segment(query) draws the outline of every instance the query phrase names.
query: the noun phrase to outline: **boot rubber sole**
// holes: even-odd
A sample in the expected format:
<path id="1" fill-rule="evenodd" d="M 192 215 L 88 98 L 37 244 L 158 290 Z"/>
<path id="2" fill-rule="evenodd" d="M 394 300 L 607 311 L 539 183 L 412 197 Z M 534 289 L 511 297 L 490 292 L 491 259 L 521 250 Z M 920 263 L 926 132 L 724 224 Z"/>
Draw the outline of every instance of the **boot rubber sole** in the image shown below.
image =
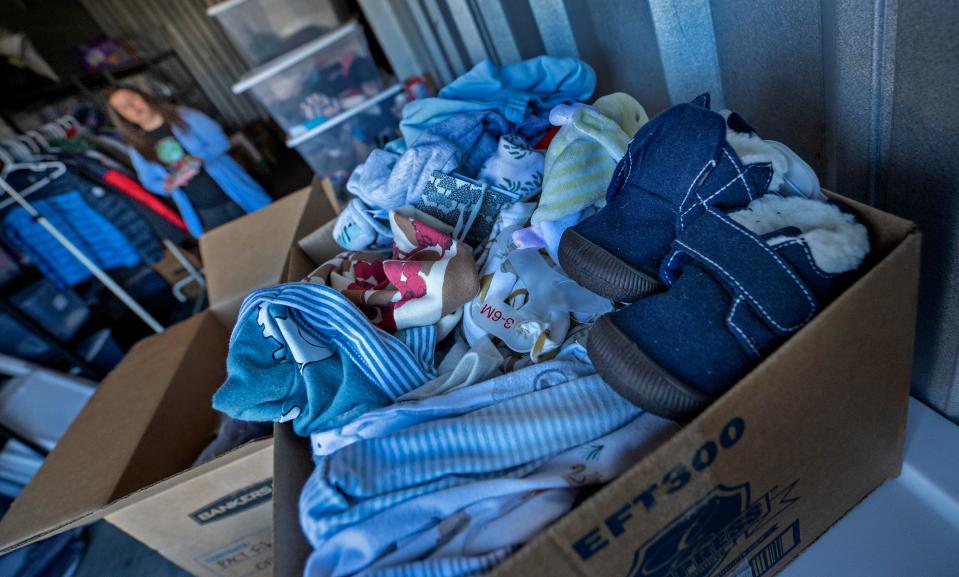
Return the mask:
<path id="1" fill-rule="evenodd" d="M 639 408 L 663 417 L 682 422 L 690 420 L 710 404 L 712 399 L 681 382 L 648 357 L 637 344 L 615 326 L 607 315 L 598 319 L 589 332 L 586 348 L 589 356 L 599 374 L 619 395 Z"/>
<path id="2" fill-rule="evenodd" d="M 657 279 L 637 270 L 570 228 L 563 233 L 558 253 L 560 264 L 564 271 L 580 285 L 597 294 L 616 302 L 631 302 L 640 298 L 661 290 L 664 286 Z"/>

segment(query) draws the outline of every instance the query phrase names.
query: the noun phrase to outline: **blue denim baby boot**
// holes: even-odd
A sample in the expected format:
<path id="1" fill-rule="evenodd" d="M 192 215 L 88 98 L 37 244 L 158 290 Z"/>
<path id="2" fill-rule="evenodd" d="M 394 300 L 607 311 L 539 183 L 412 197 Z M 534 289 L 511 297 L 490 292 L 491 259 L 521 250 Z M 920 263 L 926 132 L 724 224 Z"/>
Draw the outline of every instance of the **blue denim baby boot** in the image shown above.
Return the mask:
<path id="1" fill-rule="evenodd" d="M 618 393 L 641 408 L 671 419 L 692 418 L 808 322 L 850 282 L 869 249 L 868 233 L 852 213 L 836 204 L 796 197 L 785 198 L 770 194 L 751 202 L 747 208 L 726 214 L 710 207 L 672 243 L 672 250 L 664 261 L 660 273 L 669 286 L 667 291 L 634 302 L 620 310 L 600 318 L 589 333 L 587 350 L 597 370 Z"/>
<path id="2" fill-rule="evenodd" d="M 698 218 L 706 205 L 725 211 L 741 207 L 765 193 L 772 177 L 772 167 L 767 163 L 744 164 L 727 140 L 727 121 L 729 130 L 752 133 L 752 129 L 735 113 L 728 120 L 708 109 L 708 94 L 692 102 L 671 107 L 640 128 L 617 167 L 607 190 L 606 205 L 594 215 L 565 231 L 559 249 L 559 260 L 564 271 L 583 286 L 614 301 L 629 302 L 663 288 L 657 272 L 671 242 Z"/>

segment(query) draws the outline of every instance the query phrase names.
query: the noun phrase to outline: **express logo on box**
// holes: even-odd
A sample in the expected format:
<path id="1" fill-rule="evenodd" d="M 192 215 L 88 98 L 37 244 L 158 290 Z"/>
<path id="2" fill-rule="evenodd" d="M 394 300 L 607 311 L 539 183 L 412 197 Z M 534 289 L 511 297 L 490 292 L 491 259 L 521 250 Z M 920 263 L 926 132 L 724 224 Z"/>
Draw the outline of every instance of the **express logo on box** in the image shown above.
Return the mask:
<path id="1" fill-rule="evenodd" d="M 189 514 L 190 518 L 200 525 L 204 525 L 230 516 L 249 509 L 271 500 L 273 491 L 272 484 L 272 478 L 259 483 L 249 486 L 229 494 Z"/>
<path id="2" fill-rule="evenodd" d="M 738 570 L 743 560 L 781 529 L 778 525 L 770 522 L 798 499 L 793 493 L 796 481 L 783 488 L 776 488 L 751 502 L 748 483 L 733 487 L 718 485 L 705 497 L 682 514 L 636 551 L 628 577 L 699 577 L 727 575 L 734 571 L 737 576 L 744 573 Z M 755 577 L 762 574 L 798 544 L 798 520 L 750 560 L 746 574 Z M 713 572 L 742 540 L 752 541 L 743 553 L 725 564 L 722 570 Z"/>

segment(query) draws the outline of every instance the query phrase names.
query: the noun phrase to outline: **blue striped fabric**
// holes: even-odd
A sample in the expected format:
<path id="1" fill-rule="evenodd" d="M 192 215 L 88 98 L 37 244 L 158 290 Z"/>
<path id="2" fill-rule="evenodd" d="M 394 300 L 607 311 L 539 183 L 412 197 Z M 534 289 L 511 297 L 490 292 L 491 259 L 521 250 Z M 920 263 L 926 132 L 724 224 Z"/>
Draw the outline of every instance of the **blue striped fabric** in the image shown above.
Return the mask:
<path id="1" fill-rule="evenodd" d="M 432 326 L 416 327 L 391 335 L 371 324 L 360 310 L 337 290 L 321 285 L 302 282 L 274 286 L 254 291 L 244 300 L 231 336 L 227 362 L 228 378 L 213 397 L 213 407 L 235 419 L 247 421 L 292 421 L 295 433 L 306 436 L 315 431 L 344 425 L 368 411 L 385 405 L 434 377 L 433 357 L 436 344 L 436 329 Z"/>
<path id="2" fill-rule="evenodd" d="M 265 303 L 287 307 L 294 312 L 314 334 L 335 343 L 340 352 L 349 355 L 370 380 L 382 387 L 383 391 L 394 398 L 406 393 L 436 376 L 433 360 L 435 345 L 435 328 L 431 326 L 408 329 L 395 337 L 373 325 L 356 306 L 335 289 L 317 284 L 298 282 L 258 289 L 250 293 L 241 306 L 239 317 L 245 317 L 253 309 Z M 231 334 L 231 344 L 240 327 L 239 322 Z M 406 343 L 396 337 L 403 337 Z"/>
<path id="3" fill-rule="evenodd" d="M 314 456 L 319 457 L 330 454 L 360 440 L 387 436 L 420 423 L 459 416 L 506 400 L 512 397 L 527 394 L 562 381 L 594 375 L 595 371 L 588 359 L 568 358 L 560 357 L 547 363 L 529 367 L 517 372 L 511 377 L 494 378 L 442 394 L 411 401 L 402 400 L 386 407 L 371 411 L 340 427 L 314 432 L 311 436 Z"/>
<path id="4" fill-rule="evenodd" d="M 304 488 L 300 501 L 301 525 L 314 547 L 320 549 L 340 532 L 364 523 L 374 523 L 377 516 L 421 497 L 462 486 L 456 493 L 466 500 L 483 499 L 487 490 L 493 492 L 489 497 L 509 492 L 510 480 L 528 476 L 560 453 L 587 444 L 635 420 L 643 412 L 616 395 L 597 375 L 571 376 L 559 369 L 561 361 L 550 361 L 498 377 L 491 404 L 468 413 L 421 422 L 382 437 L 358 440 L 329 455 L 317 458 L 317 468 Z M 340 560 L 355 569 L 333 572 L 317 550 L 310 565 L 323 570 L 306 575 L 354 575 L 357 561 Z M 468 575 L 470 571 L 456 569 L 449 564 L 468 563 L 467 559 L 430 565 L 437 570 L 411 573 L 418 575 Z M 513 397 L 496 392 L 530 379 L 539 379 L 542 387 Z M 413 527 L 433 517 L 425 510 L 435 506 L 425 503 L 404 515 Z M 389 550 L 390 543 L 372 542 L 357 546 L 375 559 L 376 551 Z M 364 538 L 371 538 L 372 533 L 364 532 Z M 328 550 L 325 555 L 339 555 Z"/>
<path id="5" fill-rule="evenodd" d="M 480 556 L 430 559 L 408 564 L 367 571 L 356 575 L 364 577 L 466 577 L 484 574 L 506 559 L 511 554 L 513 547 L 503 548 Z"/>

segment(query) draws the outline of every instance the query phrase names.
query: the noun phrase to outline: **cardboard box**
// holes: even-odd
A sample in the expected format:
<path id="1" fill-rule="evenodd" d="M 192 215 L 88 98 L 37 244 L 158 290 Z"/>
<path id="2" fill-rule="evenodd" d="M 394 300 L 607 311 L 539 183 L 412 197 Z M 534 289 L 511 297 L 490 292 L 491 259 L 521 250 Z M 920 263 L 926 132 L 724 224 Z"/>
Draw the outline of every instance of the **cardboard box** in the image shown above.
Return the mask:
<path id="1" fill-rule="evenodd" d="M 866 274 L 821 314 L 677 435 L 528 544 L 493 573 L 498 577 L 642 575 L 759 577 L 774 574 L 886 478 L 899 473 L 912 357 L 920 239 L 911 223 L 851 201 L 872 231 L 873 249 Z M 243 297 L 252 288 L 280 280 L 297 280 L 339 250 L 332 239 L 332 212 L 320 191 L 301 194 L 211 233 L 201 241 L 212 309 L 138 345 L 108 378 L 0 525 L 0 553 L 103 516 L 195 575 L 235 577 L 300 577 L 310 549 L 299 527 L 297 504 L 303 484 L 313 469 L 308 442 L 294 435 L 288 424 L 277 427 L 274 438 L 250 443 L 205 465 L 185 470 L 210 438 L 214 419 L 208 399 L 222 381 L 226 340 Z"/>
<path id="2" fill-rule="evenodd" d="M 639 577 L 757 577 L 775 574 L 884 480 L 900 471 L 912 358 L 918 279 L 920 236 L 912 223 L 850 200 L 871 231 L 873 247 L 865 275 L 765 361 L 661 447 L 539 535 L 492 573 L 496 577 L 618 576 Z M 298 526 L 297 499 L 311 468 L 308 443 L 284 424 L 275 435 L 275 485 L 275 577 L 300 577 L 310 549 Z M 306 238 L 291 252 L 287 279 L 301 278 L 331 250 L 329 225 Z"/>
<path id="3" fill-rule="evenodd" d="M 228 338 L 242 299 L 252 289 L 284 280 L 289 252 L 295 241 L 335 216 L 322 190 L 303 190 L 262 210 L 211 231 L 200 240 L 211 308 L 136 345 L 107 378 L 46 460 L 40 471 L 0 522 L 0 554 L 103 517 L 194 575 L 226 577 L 267 577 L 272 575 L 272 547 L 273 439 L 254 441 L 199 467 L 190 468 L 200 451 L 211 441 L 218 422 L 209 399 L 224 380 Z"/>

